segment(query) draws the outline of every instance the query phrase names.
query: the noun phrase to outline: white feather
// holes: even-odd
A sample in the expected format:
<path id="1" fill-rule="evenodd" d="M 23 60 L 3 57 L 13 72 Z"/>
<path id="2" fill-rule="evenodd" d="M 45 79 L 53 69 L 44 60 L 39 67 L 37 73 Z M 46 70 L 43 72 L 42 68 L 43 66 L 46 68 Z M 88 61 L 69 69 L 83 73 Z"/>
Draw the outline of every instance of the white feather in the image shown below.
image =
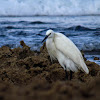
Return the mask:
<path id="1" fill-rule="evenodd" d="M 79 50 L 71 40 L 64 35 L 60 33 L 56 33 L 49 30 L 49 33 L 47 30 L 47 34 L 51 33 L 52 35 L 49 37 L 48 38 L 46 42 L 46 46 L 51 59 L 53 60 L 58 59 L 58 60 L 60 64 L 64 69 L 69 71 L 70 70 L 74 72 L 77 72 L 79 68 L 80 70 L 81 68 L 81 70 L 86 72 L 88 75 L 89 71 L 85 63 L 84 62 L 83 58 L 80 51 Z"/>

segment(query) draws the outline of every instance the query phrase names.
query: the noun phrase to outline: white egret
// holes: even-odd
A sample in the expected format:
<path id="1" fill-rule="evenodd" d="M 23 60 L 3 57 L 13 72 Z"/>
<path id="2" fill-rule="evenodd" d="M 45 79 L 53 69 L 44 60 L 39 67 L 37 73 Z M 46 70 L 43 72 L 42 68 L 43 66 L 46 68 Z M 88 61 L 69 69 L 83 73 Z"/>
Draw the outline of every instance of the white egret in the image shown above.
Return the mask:
<path id="1" fill-rule="evenodd" d="M 77 72 L 78 70 L 78 69 L 83 71 L 87 73 L 88 75 L 89 71 L 84 61 L 81 53 L 74 43 L 68 38 L 64 35 L 61 33 L 54 32 L 53 30 L 49 30 L 46 32 L 46 36 L 42 42 L 46 39 L 47 39 L 46 42 L 46 47 L 50 56 L 51 60 L 55 60 L 57 59 L 60 64 L 64 69 L 66 71 L 68 71 Z M 68 78 L 67 72 L 66 73 L 66 77 Z M 72 77 L 71 75 L 70 77 Z"/>

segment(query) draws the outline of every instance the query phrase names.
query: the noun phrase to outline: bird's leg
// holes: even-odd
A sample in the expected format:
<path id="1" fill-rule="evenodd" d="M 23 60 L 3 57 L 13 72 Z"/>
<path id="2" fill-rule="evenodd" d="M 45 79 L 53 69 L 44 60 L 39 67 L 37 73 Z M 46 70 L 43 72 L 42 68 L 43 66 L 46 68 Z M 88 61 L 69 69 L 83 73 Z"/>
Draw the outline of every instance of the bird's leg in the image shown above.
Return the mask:
<path id="1" fill-rule="evenodd" d="M 66 68 L 67 70 L 66 65 L 64 65 L 65 69 L 64 68 L 66 76 L 66 80 L 68 80 L 68 74 L 66 70 Z"/>
<path id="2" fill-rule="evenodd" d="M 71 81 L 72 77 L 73 72 L 71 70 L 70 72 L 70 79 Z"/>
<path id="3" fill-rule="evenodd" d="M 66 70 L 65 68 L 66 80 L 68 80 L 68 74 Z"/>

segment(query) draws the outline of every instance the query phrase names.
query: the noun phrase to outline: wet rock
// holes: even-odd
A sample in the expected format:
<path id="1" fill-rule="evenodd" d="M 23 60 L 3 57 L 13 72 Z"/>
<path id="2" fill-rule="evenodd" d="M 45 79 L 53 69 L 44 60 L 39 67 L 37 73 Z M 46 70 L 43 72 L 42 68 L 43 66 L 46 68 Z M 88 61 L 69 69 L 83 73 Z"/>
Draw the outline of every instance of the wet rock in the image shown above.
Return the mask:
<path id="1" fill-rule="evenodd" d="M 98 57 L 94 57 L 94 60 L 100 60 Z"/>

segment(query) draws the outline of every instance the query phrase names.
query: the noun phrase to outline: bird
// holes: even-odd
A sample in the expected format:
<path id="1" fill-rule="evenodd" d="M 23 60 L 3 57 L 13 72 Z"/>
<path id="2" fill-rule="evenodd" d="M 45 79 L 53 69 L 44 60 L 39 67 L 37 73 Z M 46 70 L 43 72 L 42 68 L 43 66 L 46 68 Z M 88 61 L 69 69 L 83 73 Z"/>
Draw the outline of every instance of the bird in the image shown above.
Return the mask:
<path id="1" fill-rule="evenodd" d="M 78 72 L 76 71 L 80 70 L 86 73 L 87 74 L 89 74 L 89 70 L 85 63 L 82 55 L 80 51 L 77 47 L 68 37 L 63 34 L 58 32 L 54 32 L 54 31 L 50 29 L 48 30 L 47 30 L 45 38 L 42 40 L 42 44 L 46 39 L 46 47 L 51 59 L 51 61 L 56 60 L 58 60 L 59 64 L 63 67 L 66 73 L 66 77 L 68 80 L 68 73 L 66 72 L 70 71 L 70 80 L 72 77 L 72 73 L 74 72 Z"/>

